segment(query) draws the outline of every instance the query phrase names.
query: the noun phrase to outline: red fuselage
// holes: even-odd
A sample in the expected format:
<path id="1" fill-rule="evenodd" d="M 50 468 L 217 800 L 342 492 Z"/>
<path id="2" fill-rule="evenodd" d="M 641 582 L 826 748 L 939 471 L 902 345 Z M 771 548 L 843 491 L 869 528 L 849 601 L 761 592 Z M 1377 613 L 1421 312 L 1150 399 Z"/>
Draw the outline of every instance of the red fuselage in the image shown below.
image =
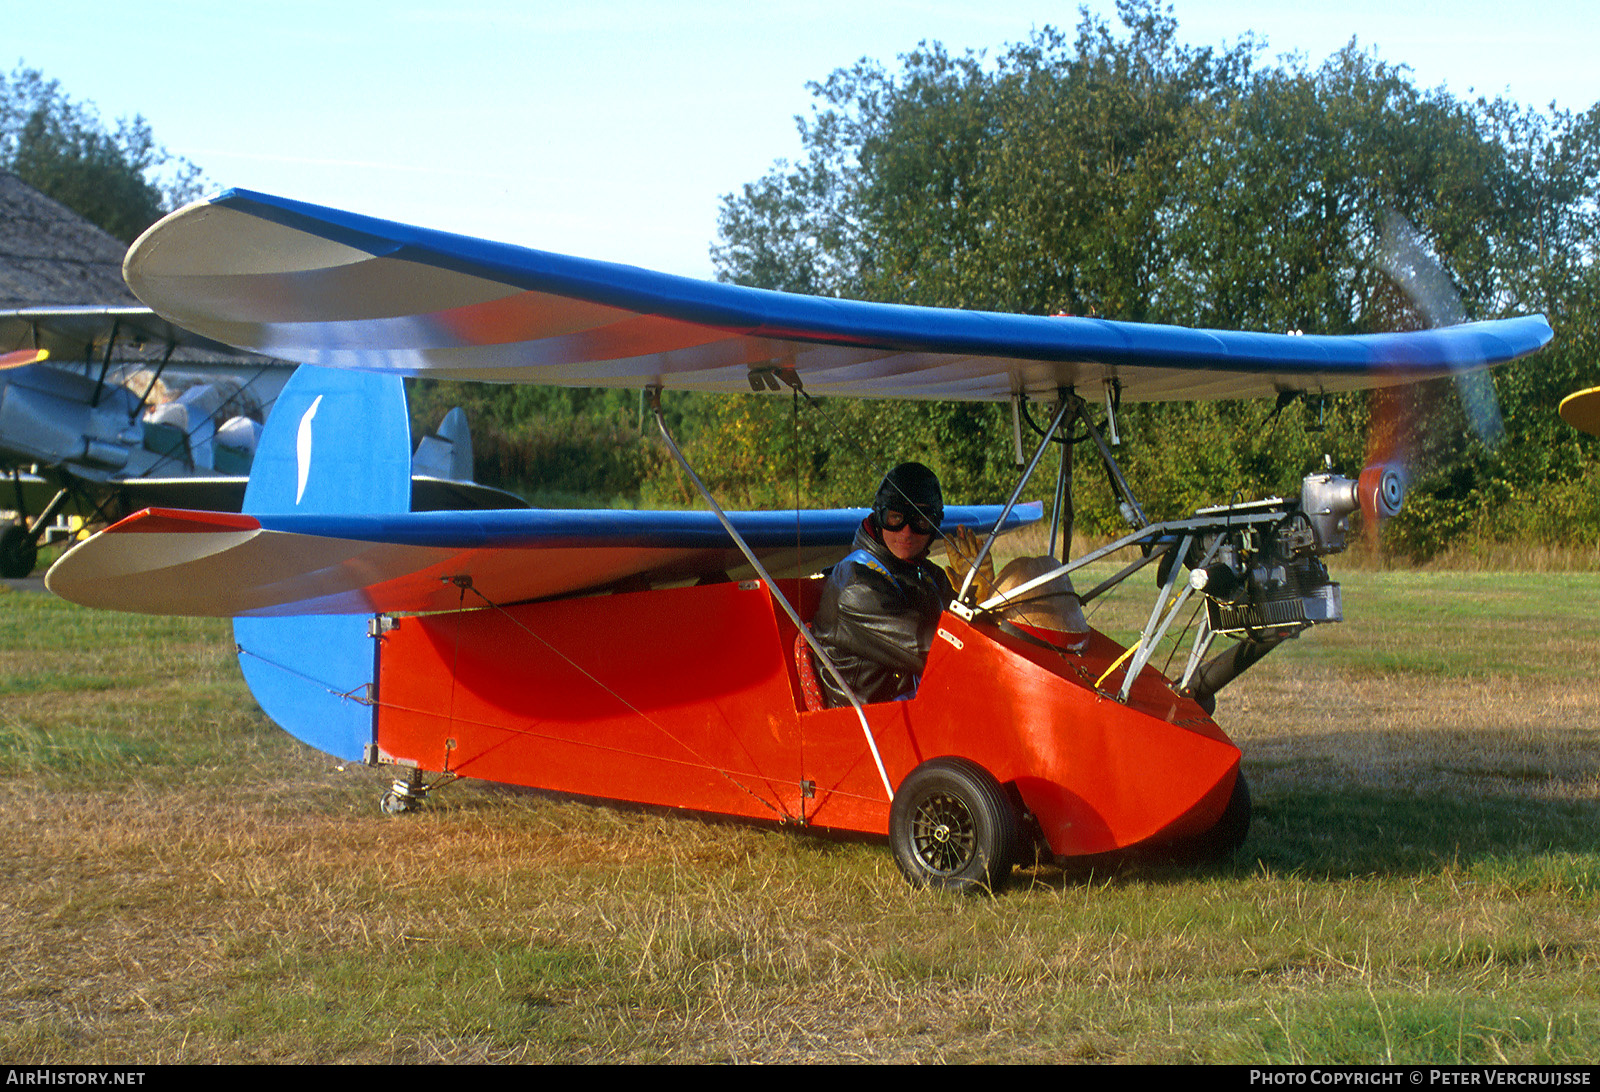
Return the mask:
<path id="1" fill-rule="evenodd" d="M 890 803 L 852 708 L 805 712 L 792 655 L 795 630 L 761 585 L 751 582 L 584 598 L 405 618 L 379 642 L 376 737 L 382 758 L 423 769 L 594 797 L 872 834 L 888 833 Z M 916 698 L 864 707 L 891 784 L 931 757 L 961 756 L 987 769 L 1033 822 L 1050 852 L 1061 858 L 1106 852 L 1147 841 L 1201 834 L 1217 822 L 1233 788 L 1240 752 L 1200 707 L 1147 667 L 1124 705 L 1094 686 L 1123 649 L 1097 632 L 1081 654 L 1054 651 L 945 614 Z M 821 581 L 785 582 L 806 615 L 814 606 Z M 1120 667 L 1104 685 L 1120 685 Z"/>

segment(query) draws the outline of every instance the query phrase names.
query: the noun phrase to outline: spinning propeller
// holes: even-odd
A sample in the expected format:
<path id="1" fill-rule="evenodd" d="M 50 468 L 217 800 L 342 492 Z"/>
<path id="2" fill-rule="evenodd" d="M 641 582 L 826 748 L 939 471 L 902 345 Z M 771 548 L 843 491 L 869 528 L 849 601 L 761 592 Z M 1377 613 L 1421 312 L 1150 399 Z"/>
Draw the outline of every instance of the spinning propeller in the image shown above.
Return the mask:
<path id="1" fill-rule="evenodd" d="M 4 352 L 0 352 L 0 370 L 23 367 L 44 361 L 50 356 L 48 350 L 40 349 L 29 349 Z"/>
<path id="2" fill-rule="evenodd" d="M 1380 525 L 1400 511 L 1420 448 L 1420 430 L 1431 414 L 1437 395 L 1417 385 L 1406 385 L 1373 390 L 1366 464 L 1359 478 L 1358 498 L 1371 544 L 1376 545 Z M 1380 260 L 1384 269 L 1431 329 L 1458 325 L 1467 321 L 1461 298 L 1435 257 L 1425 249 L 1415 228 L 1401 215 L 1391 212 L 1385 218 Z M 1465 413 L 1477 437 L 1493 452 L 1504 439 L 1504 427 L 1492 379 L 1480 358 L 1464 358 L 1453 362 L 1455 383 Z"/>

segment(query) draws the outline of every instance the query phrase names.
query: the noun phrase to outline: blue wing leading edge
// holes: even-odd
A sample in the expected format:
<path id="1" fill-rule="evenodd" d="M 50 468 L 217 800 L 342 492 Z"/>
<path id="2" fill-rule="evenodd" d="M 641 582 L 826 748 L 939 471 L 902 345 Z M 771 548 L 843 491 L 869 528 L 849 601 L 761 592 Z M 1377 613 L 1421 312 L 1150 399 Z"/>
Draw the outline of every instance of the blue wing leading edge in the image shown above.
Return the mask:
<path id="1" fill-rule="evenodd" d="M 1285 390 L 1336 391 L 1395 385 L 1498 364 L 1533 352 L 1551 340 L 1544 317 L 1528 316 L 1416 332 L 1351 336 L 1296 336 L 903 306 L 795 295 L 701 281 L 428 230 L 235 189 L 180 210 L 151 228 L 128 252 L 124 273 L 135 294 L 168 319 L 213 339 L 289 359 L 324 365 L 446 378 L 567 385 L 745 391 L 774 370 L 792 370 L 812 394 L 1003 401 L 1018 392 L 1050 398 L 1064 385 L 1096 390 L 1103 380 L 1120 380 L 1125 399 L 1139 401 L 1270 396 Z"/>

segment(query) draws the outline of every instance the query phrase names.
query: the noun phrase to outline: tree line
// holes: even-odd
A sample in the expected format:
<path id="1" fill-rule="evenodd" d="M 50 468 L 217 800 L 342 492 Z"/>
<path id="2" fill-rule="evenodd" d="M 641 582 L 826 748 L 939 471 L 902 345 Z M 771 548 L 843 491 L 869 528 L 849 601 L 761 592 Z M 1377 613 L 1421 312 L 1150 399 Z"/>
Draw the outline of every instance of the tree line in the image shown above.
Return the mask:
<path id="1" fill-rule="evenodd" d="M 1264 45 L 1249 35 L 1216 49 L 1183 46 L 1171 8 L 1137 0 L 1120 4 L 1118 26 L 1086 14 L 1071 33 L 1047 27 L 991 56 L 924 43 L 891 66 L 867 59 L 812 84 L 813 112 L 798 121 L 803 153 L 724 198 L 713 256 L 719 279 L 756 287 L 890 302 L 1241 329 L 1353 335 L 1542 311 L 1557 332 L 1552 348 L 1493 373 L 1504 431 L 1478 431 L 1449 380 L 1376 395 L 1311 396 L 1285 408 L 1257 401 L 1122 406 L 1120 459 L 1151 516 L 1180 516 L 1205 503 L 1297 490 L 1299 478 L 1328 458 L 1352 476 L 1374 455 L 1382 416 L 1399 416 L 1412 439 L 1412 489 L 1405 510 L 1384 532 L 1391 548 L 1420 557 L 1482 539 L 1591 546 L 1600 535 L 1595 443 L 1555 417 L 1561 396 L 1600 381 L 1596 246 L 1600 111 L 1536 110 L 1501 97 L 1469 99 L 1416 85 L 1408 70 L 1352 45 L 1315 64 L 1299 57 L 1263 63 Z M 757 506 L 860 504 L 886 466 L 915 457 L 937 468 L 952 497 L 979 502 L 1004 497 L 1015 477 L 1009 406 L 795 399 L 787 395 L 676 396 L 670 412 L 695 466 L 728 503 Z M 544 456 L 522 459 L 527 489 L 545 465 L 571 494 L 637 503 L 695 503 L 657 447 L 633 397 L 592 391 L 583 405 L 550 391 L 530 421 L 587 421 L 580 429 L 516 424 L 506 445 Z M 1121 528 L 1114 498 L 1099 475 L 1079 469 L 1078 527 L 1107 535 Z M 1420 303 L 1396 257 L 1395 224 L 1422 258 L 1444 275 L 1445 305 Z M 1032 488 L 1032 499 L 1049 499 L 1048 474 Z"/>
<path id="2" fill-rule="evenodd" d="M 1118 27 L 1086 14 L 1071 34 L 1048 27 L 990 57 L 924 43 L 891 66 L 866 59 L 811 86 L 816 105 L 798 124 L 804 152 L 724 199 L 715 258 L 720 278 L 760 287 L 917 304 L 1244 329 L 1349 335 L 1540 311 L 1557 331 L 1552 349 L 1495 372 L 1505 438 L 1496 444 L 1475 434 L 1448 382 L 1392 399 L 1418 439 L 1411 501 L 1389 532 L 1396 546 L 1421 555 L 1473 536 L 1593 543 L 1600 531 L 1593 444 L 1554 417 L 1560 396 L 1596 382 L 1596 230 L 1600 111 L 1534 110 L 1501 97 L 1469 99 L 1416 86 L 1408 70 L 1351 45 L 1314 65 L 1299 57 L 1266 64 L 1252 36 L 1215 49 L 1182 45 L 1171 9 L 1146 0 L 1120 3 Z M 1287 491 L 1327 453 L 1349 474 L 1364 464 L 1374 428 L 1367 394 L 1308 400 L 1282 412 L 1257 402 L 1125 406 L 1121 460 L 1152 513 L 1174 515 L 1235 496 Z M 923 406 L 906 415 L 898 450 L 922 455 L 961 492 L 991 495 L 1010 470 L 1008 409 Z M 1395 223 L 1448 278 L 1449 316 L 1426 313 L 1395 274 Z M 1080 526 L 1109 533 L 1119 525 L 1111 495 L 1090 481 L 1079 510 Z"/>
<path id="3" fill-rule="evenodd" d="M 40 71 L 20 65 L 9 76 L 0 72 L 0 166 L 37 190 L 68 207 L 113 236 L 128 244 L 162 215 L 199 196 L 203 185 L 199 167 L 172 155 L 156 142 L 150 124 L 139 114 L 106 124 L 92 104 L 76 102 Z"/>
<path id="4" fill-rule="evenodd" d="M 1365 394 L 1307 398 L 1285 408 L 1257 402 L 1124 405 L 1120 459 L 1151 516 L 1173 516 L 1238 495 L 1289 492 L 1325 455 L 1353 475 L 1371 455 L 1383 419 L 1400 416 L 1414 440 L 1411 499 L 1385 533 L 1394 547 L 1420 556 L 1477 538 L 1591 545 L 1600 534 L 1595 444 L 1555 418 L 1562 395 L 1600 382 L 1596 234 L 1600 221 L 1600 106 L 1579 113 L 1418 87 L 1408 70 L 1352 45 L 1316 63 L 1295 57 L 1268 62 L 1253 36 L 1208 49 L 1181 44 L 1173 10 L 1150 0 L 1124 0 L 1114 23 L 1085 13 L 1072 31 L 1045 28 L 990 55 L 923 43 L 891 64 L 865 59 L 811 84 L 814 106 L 798 123 L 803 153 L 723 198 L 713 258 L 719 279 L 768 289 L 915 304 L 1260 330 L 1350 335 L 1541 311 L 1557 332 L 1551 349 L 1493 373 L 1504 430 L 1478 429 L 1447 381 L 1377 400 Z M 953 500 L 989 502 L 1005 494 L 1014 476 L 1009 406 L 667 394 L 668 414 L 690 458 L 730 505 L 768 506 L 861 504 L 887 465 L 915 457 L 938 469 Z M 634 393 L 414 383 L 413 425 L 430 428 L 450 403 L 468 406 L 483 479 L 551 504 L 694 504 Z M 0 164 L 127 240 L 195 190 L 199 171 L 162 150 L 140 117 L 108 126 L 37 72 L 21 68 L 0 82 Z M 1096 475 L 1079 471 L 1078 527 L 1108 534 L 1120 527 L 1113 497 Z M 1430 307 L 1396 257 L 1396 231 L 1444 282 Z"/>

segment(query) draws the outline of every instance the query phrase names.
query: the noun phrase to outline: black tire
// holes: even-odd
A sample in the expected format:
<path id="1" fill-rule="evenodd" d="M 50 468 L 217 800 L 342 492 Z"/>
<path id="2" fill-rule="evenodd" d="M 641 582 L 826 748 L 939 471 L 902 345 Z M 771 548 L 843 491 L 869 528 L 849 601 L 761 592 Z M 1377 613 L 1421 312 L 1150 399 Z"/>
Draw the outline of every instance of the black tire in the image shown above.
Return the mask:
<path id="1" fill-rule="evenodd" d="M 37 561 L 37 545 L 25 527 L 14 523 L 6 526 L 0 533 L 0 576 L 11 579 L 26 577 L 34 571 Z"/>
<path id="2" fill-rule="evenodd" d="M 1014 808 L 995 779 L 978 765 L 964 758 L 945 757 L 928 760 L 910 773 L 896 792 L 890 814 L 891 843 L 897 865 L 913 886 L 957 890 L 999 890 L 1009 877 L 1018 843 L 1018 822 Z"/>
<path id="3" fill-rule="evenodd" d="M 1208 831 L 1197 839 L 1195 844 L 1196 856 L 1205 861 L 1226 861 L 1243 845 L 1248 833 L 1252 816 L 1252 802 L 1246 779 L 1241 770 L 1237 775 L 1229 800 L 1217 823 Z"/>

